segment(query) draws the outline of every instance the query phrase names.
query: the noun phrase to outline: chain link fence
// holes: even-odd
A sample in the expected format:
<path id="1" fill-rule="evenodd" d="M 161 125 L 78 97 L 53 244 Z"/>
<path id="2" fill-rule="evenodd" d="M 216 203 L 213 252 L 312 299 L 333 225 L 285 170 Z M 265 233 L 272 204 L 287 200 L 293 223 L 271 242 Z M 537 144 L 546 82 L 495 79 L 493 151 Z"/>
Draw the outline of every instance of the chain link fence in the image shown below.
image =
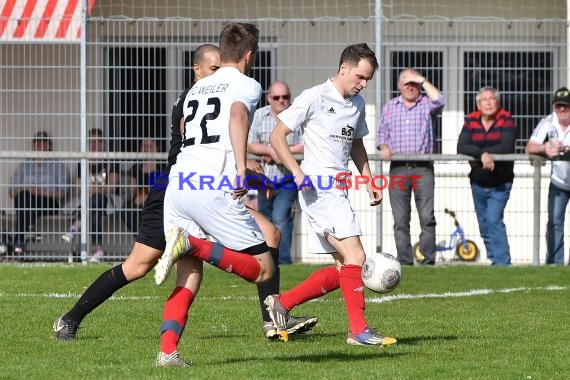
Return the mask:
<path id="1" fill-rule="evenodd" d="M 446 106 L 436 121 L 436 153 L 436 163 L 436 217 L 438 221 L 438 239 L 448 236 L 450 222 L 442 210 L 453 207 L 471 238 L 479 239 L 467 177 L 467 162 L 453 157 L 464 115 L 474 109 L 477 89 L 488 84 L 500 89 L 502 105 L 514 114 L 518 126 L 517 153 L 522 153 L 535 124 L 551 110 L 552 91 L 566 83 L 567 21 L 558 17 L 566 12 L 564 1 L 541 6 L 522 0 L 516 9 L 501 0 L 472 7 L 470 3 L 439 1 L 417 2 L 384 1 L 326 2 L 318 6 L 311 2 L 221 1 L 216 7 L 205 1 L 167 1 L 159 7 L 153 2 L 79 1 L 77 10 L 68 12 L 63 0 L 48 17 L 43 9 L 26 14 L 25 1 L 5 2 L 0 21 L 0 200 L 2 240 L 8 247 L 2 257 L 7 260 L 35 260 L 50 261 L 85 260 L 92 247 L 91 217 L 95 211 L 105 211 L 101 233 L 106 260 L 121 260 L 129 253 L 135 234 L 122 215 L 136 213 L 137 207 L 127 207 L 136 189 L 128 177 L 132 166 L 153 159 L 163 164 L 169 144 L 170 109 L 178 94 L 192 82 L 193 51 L 203 43 L 216 43 L 219 32 L 228 21 L 253 21 L 261 31 L 260 49 L 251 75 L 261 83 L 265 92 L 273 80 L 285 80 L 295 95 L 335 74 L 340 53 L 346 45 L 364 41 L 376 50 L 382 66 L 363 94 L 367 103 L 367 120 L 372 133 L 380 117 L 377 109 L 397 93 L 396 80 L 400 69 L 413 65 L 444 93 Z M 71 179 L 67 193 L 57 208 L 51 207 L 26 234 L 26 254 L 17 256 L 12 249 L 18 208 L 10 193 L 12 177 L 22 161 L 31 158 L 53 160 L 55 156 L 67 166 Z M 539 252 L 533 252 L 536 231 L 530 228 L 537 217 L 539 226 L 546 226 L 544 211 L 536 215 L 532 204 L 534 172 L 525 156 L 519 155 L 516 160 L 517 175 L 507 210 L 507 226 L 515 263 L 532 264 L 545 253 L 542 230 Z M 79 167 L 103 159 L 109 160 L 121 175 L 114 192 L 123 197 L 124 204 L 111 213 L 87 203 L 88 195 L 97 184 L 79 181 Z M 369 209 L 362 191 L 352 197 L 365 231 L 364 240 L 367 251 L 379 249 L 394 252 L 390 206 L 386 201 L 380 213 Z M 293 254 L 298 261 L 317 263 L 324 259 L 306 253 L 306 220 L 298 216 Z M 94 128 L 102 129 L 105 153 L 89 152 L 88 131 Z M 37 131 L 45 131 L 52 141 L 51 152 L 34 151 L 32 140 Z M 60 239 L 78 214 L 82 230 L 70 244 Z M 145 137 L 155 140 L 159 153 L 140 153 L 140 144 Z M 545 204 L 549 167 L 541 168 L 541 204 Z M 370 155 L 375 158 L 374 132 L 364 141 Z M 376 171 L 387 173 L 387 164 L 374 163 Z"/>

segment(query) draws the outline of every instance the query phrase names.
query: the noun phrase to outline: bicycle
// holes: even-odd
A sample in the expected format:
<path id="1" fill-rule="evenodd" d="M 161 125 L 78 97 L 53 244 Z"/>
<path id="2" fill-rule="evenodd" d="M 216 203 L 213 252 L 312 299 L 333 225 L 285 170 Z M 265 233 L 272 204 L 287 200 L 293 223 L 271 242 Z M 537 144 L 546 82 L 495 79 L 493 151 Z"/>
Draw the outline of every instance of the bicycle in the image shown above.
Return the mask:
<path id="1" fill-rule="evenodd" d="M 463 261 L 475 261 L 478 257 L 480 252 L 478 247 L 474 241 L 465 238 L 464 231 L 457 219 L 454 211 L 449 209 L 445 208 L 444 212 L 452 217 L 454 221 L 455 229 L 450 235 L 449 241 L 444 240 L 436 245 L 436 252 L 450 251 L 455 249 L 455 254 Z M 424 260 L 424 256 L 420 249 L 419 242 L 416 242 L 413 247 L 413 251 L 414 257 L 417 262 L 421 262 Z"/>

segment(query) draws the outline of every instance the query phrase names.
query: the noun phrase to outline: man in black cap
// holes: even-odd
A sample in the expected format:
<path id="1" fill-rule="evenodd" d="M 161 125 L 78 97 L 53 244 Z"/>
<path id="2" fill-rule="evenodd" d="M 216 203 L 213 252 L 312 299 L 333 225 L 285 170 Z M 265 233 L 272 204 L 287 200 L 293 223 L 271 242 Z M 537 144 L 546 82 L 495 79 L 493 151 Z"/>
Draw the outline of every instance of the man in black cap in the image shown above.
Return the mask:
<path id="1" fill-rule="evenodd" d="M 551 179 L 548 196 L 548 218 L 546 234 L 547 247 L 546 264 L 564 265 L 564 230 L 565 214 L 570 195 L 570 164 L 568 150 L 570 143 L 570 89 L 563 87 L 555 91 L 553 102 L 553 112 L 541 120 L 534 130 L 526 148 L 526 153 L 545 156 L 552 160 L 551 169 Z"/>

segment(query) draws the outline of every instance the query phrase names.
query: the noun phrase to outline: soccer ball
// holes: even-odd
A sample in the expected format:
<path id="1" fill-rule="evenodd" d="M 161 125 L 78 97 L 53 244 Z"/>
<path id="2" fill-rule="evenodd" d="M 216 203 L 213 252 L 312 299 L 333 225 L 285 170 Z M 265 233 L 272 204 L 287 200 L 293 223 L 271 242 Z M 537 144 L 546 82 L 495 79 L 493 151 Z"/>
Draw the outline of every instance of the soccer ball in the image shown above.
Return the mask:
<path id="1" fill-rule="evenodd" d="M 362 269 L 361 275 L 365 286 L 371 290 L 378 293 L 388 293 L 396 288 L 401 278 L 401 266 L 398 260 L 392 255 L 385 253 L 374 253 L 367 256 Z"/>

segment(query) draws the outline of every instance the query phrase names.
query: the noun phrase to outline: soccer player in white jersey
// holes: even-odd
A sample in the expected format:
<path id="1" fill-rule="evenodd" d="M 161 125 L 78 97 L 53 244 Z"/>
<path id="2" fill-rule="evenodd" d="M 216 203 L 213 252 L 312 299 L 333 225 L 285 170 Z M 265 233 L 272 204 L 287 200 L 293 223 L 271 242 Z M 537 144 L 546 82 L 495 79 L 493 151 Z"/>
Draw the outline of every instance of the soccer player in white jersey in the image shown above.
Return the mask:
<path id="1" fill-rule="evenodd" d="M 318 270 L 312 274 L 301 284 L 287 292 L 267 297 L 265 302 L 271 317 L 278 330 L 283 331 L 291 308 L 340 288 L 343 296 L 348 316 L 349 328 L 347 343 L 354 345 L 390 345 L 396 343 L 396 339 L 384 336 L 369 326 L 364 314 L 365 304 L 364 287 L 360 272 L 366 257 L 360 239 L 361 231 L 360 224 L 349 202 L 346 189 L 337 180 L 332 187 L 327 185 L 340 174 L 349 172 L 348 161 L 351 157 L 361 175 L 368 178 L 372 178 L 363 139 L 368 133 L 365 117 L 365 101 L 359 94 L 372 78 L 379 65 L 374 53 L 365 43 L 347 46 L 341 54 L 337 75 L 324 83 L 304 91 L 289 108 L 278 115 L 279 120 L 270 137 L 271 143 L 281 161 L 292 173 L 298 186 L 302 190 L 299 194 L 300 207 L 307 215 L 310 227 L 309 242 L 310 250 L 316 253 L 328 253 L 332 255 L 336 265 Z M 304 160 L 300 166 L 291 154 L 285 136 L 302 127 L 305 144 Z M 367 183 L 371 207 L 381 203 L 382 193 Z"/>
<path id="2" fill-rule="evenodd" d="M 261 94 L 261 86 L 253 79 L 245 75 L 253 65 L 258 45 L 259 30 L 253 24 L 233 23 L 226 26 L 220 34 L 219 44 L 222 63 L 217 72 L 196 82 L 183 101 L 184 119 L 183 146 L 171 171 L 164 204 L 164 226 L 166 237 L 165 251 L 156 267 L 155 279 L 158 284 L 164 282 L 174 262 L 178 261 L 177 282 L 196 293 L 200 287 L 202 261 L 206 261 L 224 271 L 233 273 L 251 282 L 265 282 L 273 275 L 274 265 L 270 251 L 257 224 L 240 200 L 248 191 L 242 182 L 248 173 L 246 167 L 246 149 L 248 132 L 252 114 Z M 205 240 L 206 235 L 212 236 L 218 243 Z"/>

